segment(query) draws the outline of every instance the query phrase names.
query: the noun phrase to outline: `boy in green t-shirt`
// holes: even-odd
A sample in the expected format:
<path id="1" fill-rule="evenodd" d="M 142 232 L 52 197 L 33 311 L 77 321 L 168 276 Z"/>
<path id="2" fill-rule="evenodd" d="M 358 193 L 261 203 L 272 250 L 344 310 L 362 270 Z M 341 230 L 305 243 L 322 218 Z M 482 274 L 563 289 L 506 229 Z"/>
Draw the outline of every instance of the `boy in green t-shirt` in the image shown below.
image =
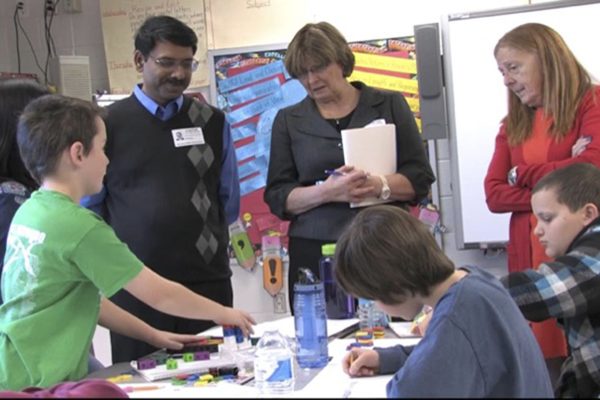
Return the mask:
<path id="1" fill-rule="evenodd" d="M 0 389 L 19 390 L 29 386 L 49 386 L 61 381 L 83 379 L 87 373 L 88 352 L 98 318 L 110 320 L 117 329 L 128 330 L 123 326 L 118 326 L 118 314 L 124 312 L 106 299 L 121 289 L 126 290 L 141 301 L 162 312 L 192 319 L 210 319 L 219 324 L 237 325 L 248 335 L 254 322 L 247 313 L 220 305 L 152 272 L 117 238 L 112 229 L 95 214 L 79 205 L 80 198 L 100 191 L 108 160 L 103 150 L 106 140 L 103 110 L 88 102 L 56 95 L 48 95 L 35 100 L 27 106 L 20 119 L 17 138 L 23 160 L 30 173 L 40 184 L 40 188 L 19 208 L 12 222 L 8 237 L 2 281 L 3 304 L 0 308 Z"/>

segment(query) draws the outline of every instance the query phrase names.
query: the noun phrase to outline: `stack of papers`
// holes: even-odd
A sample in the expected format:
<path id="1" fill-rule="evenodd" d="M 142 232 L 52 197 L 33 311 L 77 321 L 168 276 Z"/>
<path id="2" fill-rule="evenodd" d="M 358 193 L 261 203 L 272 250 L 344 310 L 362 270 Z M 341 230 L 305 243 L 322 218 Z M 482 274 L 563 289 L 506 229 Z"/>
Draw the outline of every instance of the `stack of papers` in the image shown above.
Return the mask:
<path id="1" fill-rule="evenodd" d="M 373 175 L 387 175 L 396 173 L 397 169 L 396 134 L 395 124 L 370 124 L 363 128 L 349 129 L 341 131 L 344 159 L 345 165 L 353 166 L 358 169 L 361 169 Z M 385 203 L 392 200 L 383 200 L 376 198 L 370 198 L 358 203 L 350 203 L 351 208 L 360 207 L 376 204 Z"/>

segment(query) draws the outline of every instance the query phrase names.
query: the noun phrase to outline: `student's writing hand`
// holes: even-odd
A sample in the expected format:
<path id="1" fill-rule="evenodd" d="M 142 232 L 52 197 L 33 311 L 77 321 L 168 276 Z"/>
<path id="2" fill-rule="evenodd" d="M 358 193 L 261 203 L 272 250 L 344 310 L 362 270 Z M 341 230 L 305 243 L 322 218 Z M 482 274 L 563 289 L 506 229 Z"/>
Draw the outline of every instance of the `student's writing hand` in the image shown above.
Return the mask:
<path id="1" fill-rule="evenodd" d="M 345 373 L 353 377 L 368 376 L 372 376 L 378 373 L 379 367 L 379 355 L 376 351 L 371 349 L 354 348 L 346 354 L 342 361 L 342 366 Z"/>
<path id="2" fill-rule="evenodd" d="M 237 326 L 241 328 L 244 336 L 249 336 L 253 331 L 252 325 L 257 324 L 250 314 L 244 311 L 227 307 L 223 307 L 223 312 L 221 312 L 219 318 L 214 319 L 214 322 L 220 325 L 232 325 Z"/>
<path id="3" fill-rule="evenodd" d="M 431 307 L 426 306 L 422 312 L 413 320 L 410 331 L 413 334 L 421 336 L 424 336 L 432 316 L 432 311 L 433 311 Z"/>
<path id="4" fill-rule="evenodd" d="M 582 153 L 586 149 L 588 144 L 592 141 L 592 137 L 590 136 L 581 136 L 572 147 L 572 157 L 575 157 Z"/>
<path id="5" fill-rule="evenodd" d="M 182 349 L 186 344 L 194 343 L 198 341 L 198 336 L 189 334 L 179 334 L 171 332 L 158 330 L 156 328 L 149 338 L 148 343 L 158 348 L 164 348 L 176 350 Z"/>

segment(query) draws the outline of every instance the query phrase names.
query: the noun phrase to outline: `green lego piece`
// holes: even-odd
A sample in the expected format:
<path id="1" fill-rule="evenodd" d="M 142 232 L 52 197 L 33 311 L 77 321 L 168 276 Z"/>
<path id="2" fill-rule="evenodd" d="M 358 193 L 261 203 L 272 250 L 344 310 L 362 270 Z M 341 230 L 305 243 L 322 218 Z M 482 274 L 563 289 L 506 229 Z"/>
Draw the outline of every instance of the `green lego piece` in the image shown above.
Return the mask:
<path id="1" fill-rule="evenodd" d="M 184 352 L 183 357 L 184 362 L 189 362 L 194 361 L 194 354 L 192 353 L 185 353 Z"/>
<path id="2" fill-rule="evenodd" d="M 173 370 L 178 368 L 178 365 L 177 360 L 169 358 L 166 362 L 166 369 L 169 370 Z"/>

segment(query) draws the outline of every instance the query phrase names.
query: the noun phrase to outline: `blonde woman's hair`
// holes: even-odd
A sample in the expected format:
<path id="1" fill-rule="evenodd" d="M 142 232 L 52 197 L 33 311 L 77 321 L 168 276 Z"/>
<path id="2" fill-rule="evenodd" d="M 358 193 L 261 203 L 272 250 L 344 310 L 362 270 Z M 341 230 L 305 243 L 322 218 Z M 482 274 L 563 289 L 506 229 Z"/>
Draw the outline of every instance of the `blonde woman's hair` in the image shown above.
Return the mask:
<path id="1" fill-rule="evenodd" d="M 500 48 L 509 48 L 535 54 L 538 58 L 541 67 L 542 83 L 542 106 L 546 116 L 552 117 L 552 123 L 550 127 L 550 136 L 557 140 L 564 138 L 573 125 L 580 102 L 584 96 L 592 87 L 592 82 L 589 74 L 578 61 L 561 36 L 553 29 L 545 25 L 537 23 L 528 23 L 519 26 L 508 32 L 499 40 L 494 49 L 495 57 Z M 508 90 L 508 115 L 502 120 L 506 125 L 506 131 L 509 143 L 513 146 L 522 143 L 530 136 L 532 129 L 535 109 L 523 104 L 513 92 Z"/>

